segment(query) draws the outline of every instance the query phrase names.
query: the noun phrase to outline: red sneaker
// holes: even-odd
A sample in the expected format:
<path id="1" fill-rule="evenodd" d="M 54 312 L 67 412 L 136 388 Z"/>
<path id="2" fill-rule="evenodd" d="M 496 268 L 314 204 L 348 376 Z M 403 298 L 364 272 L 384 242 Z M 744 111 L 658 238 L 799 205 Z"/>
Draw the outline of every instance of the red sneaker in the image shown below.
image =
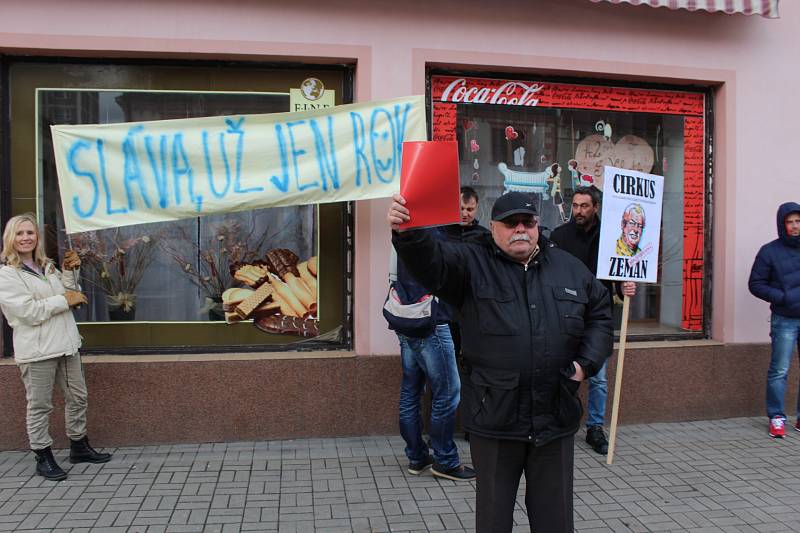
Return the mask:
<path id="1" fill-rule="evenodd" d="M 800 432 L 800 418 L 798 418 L 795 425 L 795 430 L 799 432 Z"/>
<path id="2" fill-rule="evenodd" d="M 783 438 L 785 434 L 785 430 L 784 428 L 785 422 L 782 417 L 776 416 L 770 420 L 769 436 L 773 438 Z"/>

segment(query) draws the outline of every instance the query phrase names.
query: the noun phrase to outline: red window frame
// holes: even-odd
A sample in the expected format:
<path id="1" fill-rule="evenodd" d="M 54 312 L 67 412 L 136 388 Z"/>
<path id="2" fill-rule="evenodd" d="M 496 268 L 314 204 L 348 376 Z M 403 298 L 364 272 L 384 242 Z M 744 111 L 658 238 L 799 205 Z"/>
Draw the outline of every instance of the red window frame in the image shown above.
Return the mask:
<path id="1" fill-rule="evenodd" d="M 457 105 L 479 104 L 615 111 L 634 113 L 654 113 L 684 116 L 684 202 L 683 283 L 681 328 L 688 331 L 698 332 L 703 330 L 703 293 L 705 214 L 705 148 L 706 108 L 705 95 L 699 92 L 559 83 L 440 75 L 432 75 L 430 79 L 432 140 L 456 140 Z"/>

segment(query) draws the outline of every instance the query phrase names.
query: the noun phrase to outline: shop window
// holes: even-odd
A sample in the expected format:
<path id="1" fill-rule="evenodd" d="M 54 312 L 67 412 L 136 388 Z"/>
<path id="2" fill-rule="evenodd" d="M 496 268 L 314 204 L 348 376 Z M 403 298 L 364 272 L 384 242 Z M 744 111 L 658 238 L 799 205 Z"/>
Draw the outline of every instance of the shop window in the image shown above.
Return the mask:
<path id="1" fill-rule="evenodd" d="M 50 250 L 51 257 L 61 257 L 67 248 L 75 249 L 83 259 L 82 282 L 91 303 L 75 313 L 78 321 L 91 322 L 124 319 L 146 321 L 203 321 L 224 319 L 222 293 L 239 283 L 231 271 L 237 264 L 261 261 L 270 249 L 288 249 L 304 261 L 316 255 L 315 210 L 313 206 L 297 206 L 240 212 L 172 222 L 146 224 L 67 235 L 64 230 L 50 129 L 51 124 L 94 124 L 195 117 L 249 113 L 283 112 L 288 108 L 288 94 L 200 94 L 40 89 L 38 110 L 40 126 L 42 206 L 43 222 L 58 238 L 47 241 L 58 247 Z"/>
<path id="2" fill-rule="evenodd" d="M 492 202 L 509 189 L 530 193 L 539 210 L 544 234 L 571 219 L 571 199 L 576 186 L 593 186 L 602 191 L 603 167 L 608 165 L 665 176 L 658 284 L 639 284 L 637 295 L 631 300 L 629 334 L 651 337 L 702 333 L 704 325 L 702 304 L 704 221 L 704 142 L 705 94 L 698 92 L 654 90 L 446 76 L 432 76 L 430 80 L 432 104 L 433 139 L 458 140 L 461 182 L 474 188 L 480 196 L 478 219 L 488 227 Z M 615 310 L 618 330 L 622 304 L 618 301 Z"/>
<path id="3" fill-rule="evenodd" d="M 297 87 L 311 73 L 271 69 L 180 67 L 149 68 L 138 65 L 62 65 L 48 69 L 43 63 L 19 64 L 11 68 L 12 108 L 18 123 L 26 111 L 36 116 L 30 133 L 36 143 L 25 143 L 25 127 L 16 128 L 12 138 L 13 212 L 36 210 L 43 228 L 48 255 L 57 260 L 70 247 L 82 256 L 81 282 L 90 302 L 76 311 L 86 350 L 193 351 L 197 348 L 221 350 L 280 348 L 286 349 L 333 348 L 349 346 L 347 290 L 348 255 L 347 204 L 305 205 L 236 212 L 168 222 L 144 224 L 66 235 L 54 159 L 50 126 L 56 124 L 97 124 L 228 115 L 286 112 L 290 106 L 289 87 Z M 236 271 L 242 264 L 263 268 L 275 252 L 294 265 L 312 266 L 313 276 L 302 285 L 316 284 L 317 296 L 313 303 L 303 302 L 312 321 L 274 321 L 226 325 L 222 294 L 227 288 L 252 286 L 251 271 Z M 341 104 L 344 73 L 332 72 L 322 76 Z M 87 87 L 118 84 L 123 73 L 125 89 Z M 37 157 L 28 159 L 26 146 L 36 145 Z M 211 90 L 216 85 L 226 85 L 226 91 Z M 74 87 L 64 88 L 66 77 Z M 135 79 L 147 87 L 137 89 Z M 35 159 L 35 173 L 28 170 Z M 33 173 L 35 181 L 22 178 Z"/>

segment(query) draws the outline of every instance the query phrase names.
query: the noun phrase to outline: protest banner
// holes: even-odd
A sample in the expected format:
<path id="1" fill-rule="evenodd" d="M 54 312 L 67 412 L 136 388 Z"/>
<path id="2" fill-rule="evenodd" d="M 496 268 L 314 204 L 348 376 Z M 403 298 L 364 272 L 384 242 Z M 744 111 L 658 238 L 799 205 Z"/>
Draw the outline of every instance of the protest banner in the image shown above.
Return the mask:
<path id="1" fill-rule="evenodd" d="M 388 197 L 399 188 L 402 142 L 427 140 L 424 97 L 412 96 L 397 99 L 291 113 L 226 116 L 100 125 L 51 126 L 66 232 L 71 233 L 267 207 L 359 200 Z"/>
<path id="2" fill-rule="evenodd" d="M 597 273 L 599 279 L 653 283 L 657 282 L 661 220 L 664 186 L 664 177 L 636 171 L 607 166 L 604 170 L 603 199 Z M 629 311 L 629 296 L 624 296 L 618 355 L 617 361 L 607 464 L 612 464 L 615 447 L 620 394 L 621 390 Z"/>

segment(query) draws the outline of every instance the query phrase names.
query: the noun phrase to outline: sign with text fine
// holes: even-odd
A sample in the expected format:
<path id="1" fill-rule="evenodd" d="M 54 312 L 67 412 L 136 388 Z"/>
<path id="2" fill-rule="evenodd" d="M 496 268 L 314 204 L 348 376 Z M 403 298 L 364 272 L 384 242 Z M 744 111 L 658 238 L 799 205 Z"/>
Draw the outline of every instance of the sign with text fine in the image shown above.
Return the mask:
<path id="1" fill-rule="evenodd" d="M 656 283 L 657 279 L 664 177 L 636 171 L 606 166 L 604 170 L 604 180 L 600 239 L 597 270 L 597 277 L 602 279 Z"/>
<path id="2" fill-rule="evenodd" d="M 424 141 L 427 137 L 425 105 L 422 95 L 293 113 L 226 116 L 100 125 L 51 126 L 66 230 L 70 233 L 269 207 L 358 200 L 388 197 L 399 189 L 402 145 L 403 141 Z"/>

